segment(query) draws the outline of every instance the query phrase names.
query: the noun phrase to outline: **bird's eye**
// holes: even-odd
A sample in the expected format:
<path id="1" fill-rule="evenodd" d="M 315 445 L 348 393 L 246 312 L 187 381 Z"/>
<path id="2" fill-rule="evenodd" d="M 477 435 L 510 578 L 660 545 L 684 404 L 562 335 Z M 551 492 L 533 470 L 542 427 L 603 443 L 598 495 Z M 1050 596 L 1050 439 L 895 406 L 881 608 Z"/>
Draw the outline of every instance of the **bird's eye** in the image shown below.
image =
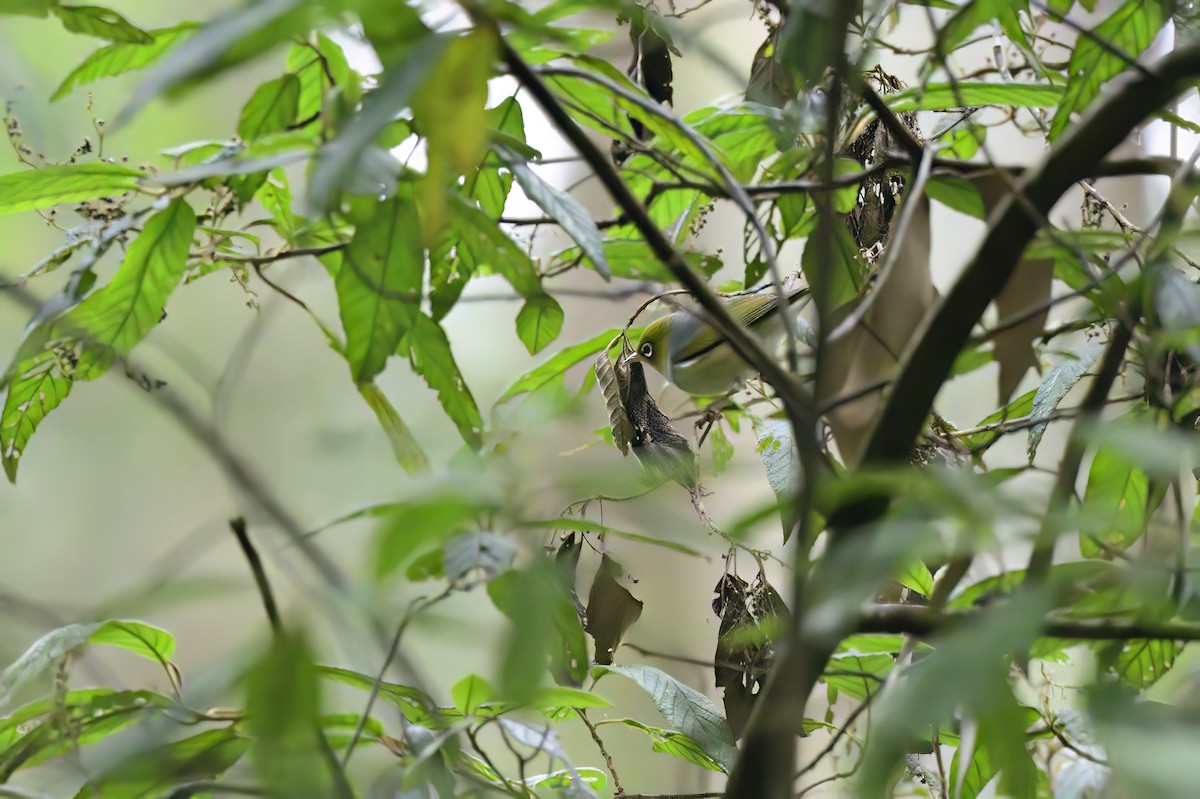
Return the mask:
<path id="1" fill-rule="evenodd" d="M 640 348 L 640 352 L 642 356 L 647 358 L 652 357 L 653 353 L 653 345 L 648 342 L 643 344 Z"/>

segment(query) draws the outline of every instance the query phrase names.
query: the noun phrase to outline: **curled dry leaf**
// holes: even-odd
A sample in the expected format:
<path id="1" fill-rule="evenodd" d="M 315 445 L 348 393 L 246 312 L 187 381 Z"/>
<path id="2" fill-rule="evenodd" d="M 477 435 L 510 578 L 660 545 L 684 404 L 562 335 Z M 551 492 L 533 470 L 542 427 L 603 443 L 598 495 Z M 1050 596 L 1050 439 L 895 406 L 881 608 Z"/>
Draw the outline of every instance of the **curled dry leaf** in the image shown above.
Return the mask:
<path id="1" fill-rule="evenodd" d="M 617 369 L 628 372 L 628 366 L 623 364 L 614 365 L 610 360 L 607 349 L 600 354 L 595 363 L 594 371 L 608 410 L 611 431 L 616 445 L 623 455 L 628 455 L 630 442 L 633 436 L 633 428 L 622 398 L 622 381 L 618 380 Z"/>

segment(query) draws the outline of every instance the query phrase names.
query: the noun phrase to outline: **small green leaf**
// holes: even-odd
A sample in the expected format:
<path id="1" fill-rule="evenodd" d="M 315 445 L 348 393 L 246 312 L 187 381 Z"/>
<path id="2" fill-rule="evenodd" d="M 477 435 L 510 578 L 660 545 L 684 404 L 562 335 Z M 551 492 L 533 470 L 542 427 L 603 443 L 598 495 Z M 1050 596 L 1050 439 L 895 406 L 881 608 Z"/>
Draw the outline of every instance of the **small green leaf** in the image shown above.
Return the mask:
<path id="1" fill-rule="evenodd" d="M 378 683 L 378 695 L 399 707 L 407 721 L 427 727 L 440 726 L 440 722 L 431 712 L 435 705 L 431 697 L 418 689 L 382 680 L 377 682 L 375 677 L 341 668 L 317 665 L 316 670 L 319 677 L 350 686 L 365 692 L 371 692 Z"/>
<path id="2" fill-rule="evenodd" d="M 64 354 L 51 350 L 47 350 L 17 365 L 9 385 L 3 409 L 0 413 L 0 456 L 7 478 L 15 483 L 19 460 L 34 433 L 42 422 L 68 395 L 74 382 L 74 372 Z"/>
<path id="3" fill-rule="evenodd" d="M 472 674 L 462 679 L 451 688 L 451 697 L 455 707 L 465 715 L 474 714 L 480 706 L 493 700 L 495 696 L 495 691 L 487 680 L 480 676 Z"/>
<path id="4" fill-rule="evenodd" d="M 93 36 L 114 42 L 138 44 L 152 44 L 155 38 L 145 31 L 132 24 L 117 12 L 107 8 L 96 6 L 78 6 L 54 4 L 50 7 L 54 14 L 59 17 L 64 27 L 69 31 Z"/>
<path id="5" fill-rule="evenodd" d="M 259 86 L 241 111 L 237 127 L 238 136 L 245 141 L 252 141 L 266 135 L 286 130 L 297 118 L 301 85 L 296 75 L 288 74 Z"/>
<path id="6" fill-rule="evenodd" d="M 424 452 L 394 407 L 380 389 L 373 383 L 364 383 L 359 386 L 359 393 L 371 408 L 388 438 L 397 461 L 410 476 L 429 470 L 429 465 Z"/>
<path id="7" fill-rule="evenodd" d="M 565 314 L 559 303 L 546 293 L 530 298 L 525 302 L 517 316 L 516 323 L 518 335 L 531 354 L 538 353 L 555 340 L 561 332 Z"/>
<path id="8" fill-rule="evenodd" d="M 0 215 L 45 208 L 61 203 L 87 201 L 106 196 L 113 196 L 135 190 L 142 174 L 139 170 L 122 165 L 105 163 L 78 163 L 49 166 L 0 176 Z"/>
<path id="9" fill-rule="evenodd" d="M 119 42 L 100 48 L 92 53 L 69 73 L 52 95 L 51 100 L 55 101 L 67 95 L 75 88 L 108 77 L 112 77 L 141 69 L 154 63 L 191 35 L 200 26 L 192 21 L 172 27 L 147 31 L 152 40 L 149 44 Z"/>
<path id="10" fill-rule="evenodd" d="M 461 374 L 452 353 L 448 339 L 442 328 L 429 317 L 422 313 L 417 316 L 411 329 L 405 338 L 408 356 L 414 370 L 423 377 L 429 386 L 435 390 L 444 410 L 455 424 L 464 440 L 470 447 L 477 450 L 482 446 L 483 420 L 474 399 Z"/>
<path id="11" fill-rule="evenodd" d="M 339 309 L 346 336 L 346 357 L 354 381 L 360 385 L 370 382 L 383 370 L 386 362 L 419 314 L 424 267 L 424 251 L 421 245 L 416 208 L 409 189 L 405 188 L 388 202 L 362 201 L 353 204 L 352 217 L 357 229 L 344 254 L 343 263 L 336 276 Z"/>
<path id="12" fill-rule="evenodd" d="M 643 724 L 633 719 L 619 719 L 622 724 L 643 731 L 651 738 L 653 751 L 664 753 L 709 770 L 720 772 L 724 771 L 721 765 L 708 754 L 693 740 L 684 733 Z"/>
<path id="13" fill-rule="evenodd" d="M 727 772 L 732 768 L 737 752 L 731 731 L 723 715 L 707 697 L 656 668 L 643 665 L 625 666 L 596 666 L 592 672 L 597 677 L 607 673 L 619 674 L 631 679 L 644 689 L 669 723 L 699 745 L 703 751 Z"/>

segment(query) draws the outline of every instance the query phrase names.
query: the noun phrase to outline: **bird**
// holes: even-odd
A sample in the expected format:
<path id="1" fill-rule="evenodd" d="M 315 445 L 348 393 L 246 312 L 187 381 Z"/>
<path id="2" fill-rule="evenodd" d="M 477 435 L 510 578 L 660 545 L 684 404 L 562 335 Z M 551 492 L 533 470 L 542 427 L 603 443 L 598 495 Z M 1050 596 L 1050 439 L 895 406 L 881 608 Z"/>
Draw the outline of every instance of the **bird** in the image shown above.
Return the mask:
<path id="1" fill-rule="evenodd" d="M 755 368 L 740 357 L 726 338 L 699 311 L 679 310 L 655 320 L 644 328 L 633 351 L 625 357 L 625 362 L 638 362 L 651 366 L 681 390 L 696 396 L 718 396 L 737 389 L 755 373 Z M 776 293 L 769 289 L 753 294 L 745 294 L 723 299 L 732 318 L 749 330 L 773 352 L 783 340 L 786 330 L 783 317 L 777 312 Z M 787 297 L 789 306 L 807 300 L 810 291 L 806 286 L 789 290 Z"/>

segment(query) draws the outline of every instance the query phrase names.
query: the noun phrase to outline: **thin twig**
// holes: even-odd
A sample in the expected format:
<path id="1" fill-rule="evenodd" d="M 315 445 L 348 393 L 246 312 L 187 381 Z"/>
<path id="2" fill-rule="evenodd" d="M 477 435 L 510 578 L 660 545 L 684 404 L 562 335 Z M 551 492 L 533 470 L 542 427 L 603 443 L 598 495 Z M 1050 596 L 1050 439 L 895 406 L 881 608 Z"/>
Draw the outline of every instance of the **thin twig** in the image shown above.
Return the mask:
<path id="1" fill-rule="evenodd" d="M 248 534 L 245 519 L 240 516 L 229 521 L 229 525 L 241 548 L 249 564 L 267 616 L 273 630 L 277 635 L 281 629 L 281 623 L 274 595 L 265 572 L 261 559 Z"/>

